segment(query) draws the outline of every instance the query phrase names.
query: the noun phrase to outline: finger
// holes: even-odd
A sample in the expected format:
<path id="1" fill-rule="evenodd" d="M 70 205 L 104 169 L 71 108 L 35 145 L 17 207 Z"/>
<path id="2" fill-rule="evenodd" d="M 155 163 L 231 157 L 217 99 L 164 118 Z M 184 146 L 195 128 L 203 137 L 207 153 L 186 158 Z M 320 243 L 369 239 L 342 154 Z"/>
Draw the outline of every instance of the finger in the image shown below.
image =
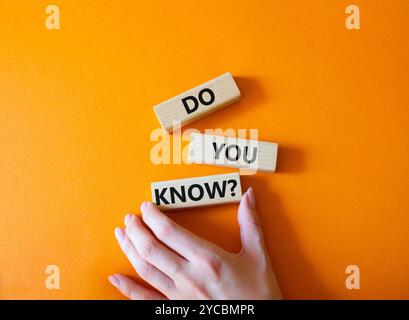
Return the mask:
<path id="1" fill-rule="evenodd" d="M 109 282 L 119 290 L 122 294 L 130 299 L 135 300 L 163 300 L 166 298 L 162 295 L 161 295 L 138 284 L 131 279 L 123 275 L 116 274 L 108 277 Z"/>
<path id="2" fill-rule="evenodd" d="M 246 193 L 242 197 L 238 211 L 238 220 L 240 228 L 240 233 L 243 249 L 245 251 L 250 252 L 255 251 L 259 251 L 264 248 L 263 243 L 263 236 L 260 219 L 255 206 L 255 197 L 253 189 L 250 187 Z"/>
<path id="3" fill-rule="evenodd" d="M 138 274 L 141 278 L 166 295 L 169 295 L 175 287 L 173 280 L 143 259 L 139 255 L 137 251 L 126 233 L 120 228 L 115 228 L 115 234 L 119 244 L 122 250 Z"/>
<path id="4" fill-rule="evenodd" d="M 140 257 L 154 266 L 172 279 L 174 279 L 178 276 L 178 272 L 184 267 L 186 260 L 159 242 L 147 229 L 136 215 L 128 215 L 126 221 L 126 232 L 132 242 Z"/>
<path id="5" fill-rule="evenodd" d="M 220 248 L 201 238 L 182 227 L 177 224 L 160 211 L 152 202 L 143 202 L 141 206 L 142 216 L 143 220 L 148 226 L 159 240 L 160 240 L 187 260 L 193 260 L 201 252 L 213 250 L 220 250 Z"/>

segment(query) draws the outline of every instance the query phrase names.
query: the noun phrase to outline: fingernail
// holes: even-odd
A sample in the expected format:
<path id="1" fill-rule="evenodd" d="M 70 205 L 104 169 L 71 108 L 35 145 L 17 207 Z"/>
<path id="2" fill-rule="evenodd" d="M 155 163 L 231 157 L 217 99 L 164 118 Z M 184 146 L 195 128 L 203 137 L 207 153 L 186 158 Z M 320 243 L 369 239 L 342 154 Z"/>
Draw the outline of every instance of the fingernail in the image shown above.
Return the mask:
<path id="1" fill-rule="evenodd" d="M 141 211 L 143 212 L 146 206 L 146 203 L 148 202 L 144 201 L 141 203 L 140 210 Z"/>
<path id="2" fill-rule="evenodd" d="M 115 275 L 110 275 L 108 278 L 109 282 L 116 287 L 118 287 L 120 283 L 120 282 L 119 278 Z"/>
<path id="3" fill-rule="evenodd" d="M 126 226 L 126 230 L 128 230 L 130 228 L 135 226 L 135 225 L 139 224 L 140 221 L 137 215 L 133 214 L 132 214 L 129 219 L 128 224 Z"/>
<path id="4" fill-rule="evenodd" d="M 136 219 L 136 215 L 132 214 L 129 214 L 129 215 L 125 222 L 125 225 L 128 226 Z"/>
<path id="5" fill-rule="evenodd" d="M 125 217 L 124 221 L 125 225 L 129 222 L 130 216 L 129 212 Z"/>
<path id="6" fill-rule="evenodd" d="M 124 235 L 124 233 L 122 229 L 120 228 L 115 228 L 115 235 L 118 241 L 121 241 L 123 239 Z"/>
<path id="7" fill-rule="evenodd" d="M 251 186 L 247 191 L 247 193 L 246 191 L 248 197 L 247 197 L 249 205 L 251 206 L 249 207 L 255 208 L 256 202 L 254 192 Z"/>

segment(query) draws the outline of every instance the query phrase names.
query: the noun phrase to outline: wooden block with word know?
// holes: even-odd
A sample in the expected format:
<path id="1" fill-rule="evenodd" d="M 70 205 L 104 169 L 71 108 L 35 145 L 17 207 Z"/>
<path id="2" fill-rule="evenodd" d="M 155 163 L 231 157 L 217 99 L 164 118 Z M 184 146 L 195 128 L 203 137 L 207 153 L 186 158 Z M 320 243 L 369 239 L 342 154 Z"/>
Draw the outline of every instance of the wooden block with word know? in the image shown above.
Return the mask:
<path id="1" fill-rule="evenodd" d="M 162 209 L 175 209 L 225 204 L 236 203 L 241 200 L 242 194 L 239 172 L 238 173 L 225 174 L 183 179 L 158 182 L 151 183 L 152 198 L 152 202 Z"/>
<path id="2" fill-rule="evenodd" d="M 231 167 L 272 172 L 276 171 L 276 167 L 278 148 L 278 144 L 274 143 L 255 140 L 249 140 L 231 137 L 213 135 L 209 135 L 197 133 L 192 133 L 190 139 L 188 158 L 188 163 L 208 164 Z"/>
<path id="3" fill-rule="evenodd" d="M 182 126 L 200 118 L 230 104 L 240 99 L 241 95 L 239 90 L 231 74 L 226 73 L 194 88 L 164 102 L 154 106 L 154 110 L 159 121 L 163 129 L 169 132 L 173 130 L 174 124 Z"/>

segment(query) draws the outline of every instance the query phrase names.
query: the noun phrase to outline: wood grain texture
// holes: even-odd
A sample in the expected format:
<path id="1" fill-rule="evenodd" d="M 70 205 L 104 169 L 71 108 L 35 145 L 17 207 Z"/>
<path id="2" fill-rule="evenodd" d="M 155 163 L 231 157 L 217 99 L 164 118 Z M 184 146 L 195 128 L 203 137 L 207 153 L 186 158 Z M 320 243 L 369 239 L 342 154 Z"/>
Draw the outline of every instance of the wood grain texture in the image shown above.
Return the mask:
<path id="1" fill-rule="evenodd" d="M 154 110 L 162 128 L 168 132 L 172 132 L 174 122 L 179 123 L 180 121 L 181 126 L 185 125 L 209 114 L 234 102 L 239 100 L 241 96 L 239 89 L 230 73 L 226 73 L 183 93 L 164 102 L 154 106 Z"/>
<path id="2" fill-rule="evenodd" d="M 166 210 L 215 205 L 235 203 L 239 202 L 242 196 L 242 192 L 239 173 L 224 174 L 184 179 L 155 182 L 151 183 L 152 198 L 152 202 L 156 204 L 159 208 Z"/>
<path id="3" fill-rule="evenodd" d="M 278 144 L 264 141 L 242 139 L 238 138 L 196 133 L 192 133 L 190 139 L 188 158 L 188 163 L 207 164 L 231 167 L 270 172 L 274 172 L 276 168 L 278 149 Z"/>

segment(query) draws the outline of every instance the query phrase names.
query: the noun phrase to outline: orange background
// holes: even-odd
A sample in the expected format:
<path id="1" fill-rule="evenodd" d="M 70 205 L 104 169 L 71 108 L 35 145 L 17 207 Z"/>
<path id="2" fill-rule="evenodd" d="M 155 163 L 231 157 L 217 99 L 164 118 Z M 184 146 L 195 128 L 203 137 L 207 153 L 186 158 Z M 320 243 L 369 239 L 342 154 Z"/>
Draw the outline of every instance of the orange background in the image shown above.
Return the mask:
<path id="1" fill-rule="evenodd" d="M 243 187 L 254 186 L 269 251 L 285 298 L 409 298 L 409 182 L 409 86 L 409 4 L 408 0 L 314 1 L 83 1 L 0 0 L 0 298 L 69 298 L 121 298 L 105 277 L 116 272 L 135 274 L 117 244 L 113 234 L 114 227 L 122 225 L 126 212 L 137 212 L 141 201 L 150 198 L 150 182 L 230 172 L 227 168 L 195 165 L 153 165 L 150 161 L 150 132 L 159 126 L 151 106 L 228 71 L 233 72 L 243 96 L 241 101 L 188 126 L 203 131 L 207 128 L 259 128 L 259 139 L 279 142 L 278 173 L 242 177 Z M 240 247 L 235 205 L 171 213 L 177 222 L 228 250 L 238 251 Z M 59 5 L 61 12 L 61 31 L 50 31 L 45 28 L 45 6 L 52 3 Z M 361 8 L 361 31 L 348 31 L 345 27 L 345 6 L 355 3 Z M 61 271 L 61 290 L 47 290 L 44 285 L 46 265 L 57 264 Z M 345 267 L 351 264 L 359 265 L 361 272 L 361 290 L 347 290 L 345 286 Z"/>

